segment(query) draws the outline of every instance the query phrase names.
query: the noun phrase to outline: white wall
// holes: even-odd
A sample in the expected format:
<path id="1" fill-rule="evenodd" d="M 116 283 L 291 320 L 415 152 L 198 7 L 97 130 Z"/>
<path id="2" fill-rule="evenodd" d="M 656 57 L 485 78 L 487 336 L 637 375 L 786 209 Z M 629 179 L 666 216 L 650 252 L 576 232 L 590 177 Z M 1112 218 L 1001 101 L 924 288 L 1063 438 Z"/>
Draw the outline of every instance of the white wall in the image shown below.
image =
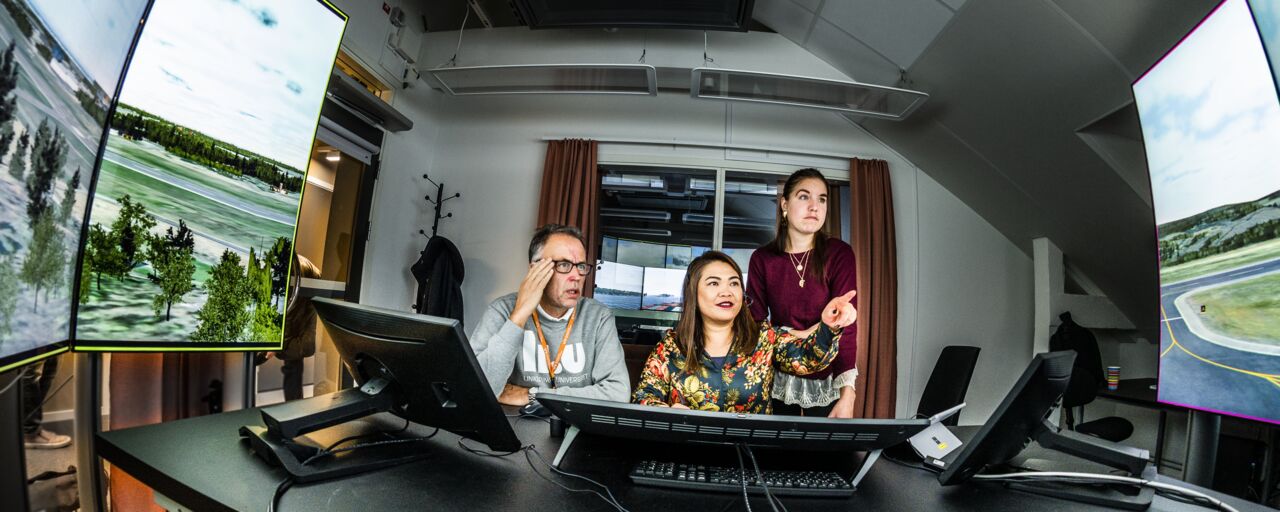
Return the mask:
<path id="1" fill-rule="evenodd" d="M 1030 359 L 1032 278 L 1031 260 L 965 205 L 883 144 L 842 118 L 820 111 L 692 99 L 683 94 L 661 94 L 657 97 L 569 96 L 544 95 L 451 97 L 419 87 L 401 92 L 395 104 L 418 124 L 410 132 L 390 136 L 384 146 L 383 163 L 376 190 L 361 302 L 408 311 L 415 288 L 408 271 L 425 241 L 416 230 L 430 224 L 430 207 L 422 198 L 431 190 L 422 172 L 464 194 L 446 206 L 456 217 L 441 221 L 441 233 L 458 245 L 467 266 L 464 286 L 467 330 L 472 329 L 490 300 L 515 290 L 525 270 L 525 251 L 534 223 L 547 136 L 656 139 L 762 144 L 887 159 L 891 170 L 899 252 L 899 416 L 910 416 L 941 346 L 954 343 L 978 344 L 985 352 L 969 392 L 970 410 L 963 418 L 964 424 L 983 422 L 1018 375 L 1007 368 L 1015 356 L 1021 364 Z M 722 167 L 784 173 L 803 166 L 816 166 L 833 176 L 847 177 L 847 160 L 788 156 L 751 152 L 603 143 L 599 157 L 601 162 L 660 163 Z M 722 67 L 750 67 L 749 63 L 769 63 L 769 70 L 820 76 L 838 76 L 832 68 L 785 39 L 766 33 L 749 40 L 735 34 L 713 36 L 713 56 Z M 601 62 L 602 44 L 582 44 L 592 55 L 577 55 L 561 33 L 525 31 L 529 38 L 554 40 L 566 45 L 551 51 L 544 44 L 526 52 L 519 33 L 503 32 L 494 47 L 467 32 L 459 65 L 498 64 L 518 62 Z M 701 60 L 702 45 L 700 36 L 695 42 L 675 41 L 672 45 Z M 454 41 L 447 34 L 426 36 L 427 46 L 448 40 L 446 54 L 452 54 Z M 665 48 L 650 36 L 648 62 L 655 63 L 654 48 Z M 731 41 L 714 42 L 717 37 L 739 38 L 744 44 L 736 50 Z M 434 53 L 424 46 L 423 63 Z"/>
<path id="2" fill-rule="evenodd" d="M 961 414 L 961 424 L 979 424 L 991 414 L 1032 357 L 1033 305 L 1033 279 L 1031 258 L 925 173 L 919 172 L 916 186 L 919 221 L 918 301 L 914 319 L 917 338 L 913 347 L 901 347 L 900 367 L 910 369 L 898 377 L 900 386 L 906 383 L 911 400 L 907 410 L 913 411 L 943 347 L 949 345 L 973 345 L 982 349 L 967 395 L 968 406 Z"/>

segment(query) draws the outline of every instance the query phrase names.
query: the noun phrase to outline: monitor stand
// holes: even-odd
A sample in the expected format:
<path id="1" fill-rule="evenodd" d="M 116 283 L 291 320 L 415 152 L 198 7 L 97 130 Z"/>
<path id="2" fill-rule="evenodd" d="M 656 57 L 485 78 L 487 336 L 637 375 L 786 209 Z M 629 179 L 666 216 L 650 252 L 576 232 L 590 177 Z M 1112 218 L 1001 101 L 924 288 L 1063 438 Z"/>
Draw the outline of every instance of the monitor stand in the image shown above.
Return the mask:
<path id="1" fill-rule="evenodd" d="M 558 469 L 563 469 L 561 466 L 565 457 L 573 443 L 581 433 L 578 427 L 570 425 L 566 430 L 565 434 L 558 450 L 551 464 Z M 855 491 L 863 479 L 869 472 L 872 466 L 880 457 L 883 449 L 876 449 L 868 452 L 858 469 L 850 481 L 851 486 Z"/>
<path id="2" fill-rule="evenodd" d="M 422 458 L 430 452 L 424 443 L 388 443 L 384 445 L 374 445 L 313 459 L 323 449 L 294 441 L 298 436 L 381 412 L 392 412 L 397 402 L 385 379 L 372 379 L 360 388 L 351 388 L 333 393 L 262 408 L 261 413 L 266 427 L 248 424 L 239 428 L 240 436 L 248 439 L 252 450 L 267 462 L 281 466 L 300 484 L 361 473 L 414 461 Z M 411 439 L 417 436 L 405 435 L 403 439 Z"/>
<path id="3" fill-rule="evenodd" d="M 1153 481 L 1157 474 L 1156 467 L 1148 467 L 1148 451 L 1081 434 L 1067 430 L 1060 431 L 1045 419 L 1035 437 L 1036 442 L 1044 448 L 1075 456 L 1088 461 L 1125 471 L 1127 476 Z M 1009 488 L 1062 499 L 1130 510 L 1146 510 L 1154 497 L 1154 488 L 1142 487 L 1134 491 L 1132 487 L 1111 485 L 1086 485 L 1045 482 L 1015 482 L 1008 484 Z M 1031 469 L 1050 471 L 1070 470 L 1055 464 Z"/>

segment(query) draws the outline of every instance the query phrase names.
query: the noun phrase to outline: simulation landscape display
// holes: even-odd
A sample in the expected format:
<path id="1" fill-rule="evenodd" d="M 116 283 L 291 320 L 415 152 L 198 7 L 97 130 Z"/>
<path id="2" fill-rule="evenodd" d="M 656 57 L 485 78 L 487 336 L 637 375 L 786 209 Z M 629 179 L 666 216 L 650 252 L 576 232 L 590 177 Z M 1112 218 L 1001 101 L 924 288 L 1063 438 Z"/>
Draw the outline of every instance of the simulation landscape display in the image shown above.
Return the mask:
<path id="1" fill-rule="evenodd" d="M 82 261 L 75 343 L 76 350 L 241 350 L 279 347 L 297 216 L 320 109 L 347 18 L 326 2 L 314 0 L 235 1 L 221 0 L 157 0 L 152 8 L 123 85 L 96 184 Z"/>
<path id="2" fill-rule="evenodd" d="M 642 310 L 677 313 L 682 310 L 683 293 L 682 288 L 686 270 L 692 260 L 706 252 L 709 248 L 638 241 L 605 236 L 603 240 L 601 261 L 597 271 L 593 298 L 616 310 Z"/>
<path id="3" fill-rule="evenodd" d="M 1280 102 L 1274 70 L 1264 49 L 1271 48 L 1271 63 L 1276 63 L 1278 13 L 1274 2 L 1226 0 L 1133 86 L 1147 154 L 1159 248 L 1161 333 L 1158 396 L 1162 402 L 1280 424 L 1280 142 Z"/>
<path id="4" fill-rule="evenodd" d="M 127 59 L 150 0 L 0 0 L 0 372 L 66 350 L 71 333 L 76 255 L 79 249 L 90 181 L 98 160 L 107 118 Z"/>

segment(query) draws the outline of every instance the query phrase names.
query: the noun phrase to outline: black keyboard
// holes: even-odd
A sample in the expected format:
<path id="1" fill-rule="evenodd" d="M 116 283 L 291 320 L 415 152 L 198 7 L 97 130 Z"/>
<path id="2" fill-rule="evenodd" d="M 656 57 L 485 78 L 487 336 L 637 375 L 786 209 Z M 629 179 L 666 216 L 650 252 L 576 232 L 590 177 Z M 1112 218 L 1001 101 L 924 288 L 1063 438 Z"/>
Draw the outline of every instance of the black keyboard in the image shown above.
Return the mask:
<path id="1" fill-rule="evenodd" d="M 742 493 L 742 471 L 737 467 L 722 467 L 652 461 L 638 462 L 629 475 L 633 483 L 640 485 L 704 491 Z M 762 470 L 763 479 L 772 494 L 782 496 L 831 497 L 850 497 L 855 489 L 836 472 L 826 471 Z M 760 483 L 753 468 L 748 467 L 746 474 L 747 492 L 754 494 L 764 494 L 764 488 Z"/>

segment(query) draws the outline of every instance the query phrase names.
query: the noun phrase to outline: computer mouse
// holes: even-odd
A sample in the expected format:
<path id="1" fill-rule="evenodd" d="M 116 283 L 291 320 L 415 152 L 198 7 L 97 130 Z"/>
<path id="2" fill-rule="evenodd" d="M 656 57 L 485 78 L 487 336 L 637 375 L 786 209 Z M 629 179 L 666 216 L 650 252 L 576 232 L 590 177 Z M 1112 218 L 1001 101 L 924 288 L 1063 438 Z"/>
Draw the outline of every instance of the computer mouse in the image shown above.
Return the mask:
<path id="1" fill-rule="evenodd" d="M 535 400 L 531 400 L 528 404 L 524 406 L 520 409 L 520 415 L 534 416 L 542 418 L 546 418 L 552 416 L 551 411 L 540 404 Z"/>

